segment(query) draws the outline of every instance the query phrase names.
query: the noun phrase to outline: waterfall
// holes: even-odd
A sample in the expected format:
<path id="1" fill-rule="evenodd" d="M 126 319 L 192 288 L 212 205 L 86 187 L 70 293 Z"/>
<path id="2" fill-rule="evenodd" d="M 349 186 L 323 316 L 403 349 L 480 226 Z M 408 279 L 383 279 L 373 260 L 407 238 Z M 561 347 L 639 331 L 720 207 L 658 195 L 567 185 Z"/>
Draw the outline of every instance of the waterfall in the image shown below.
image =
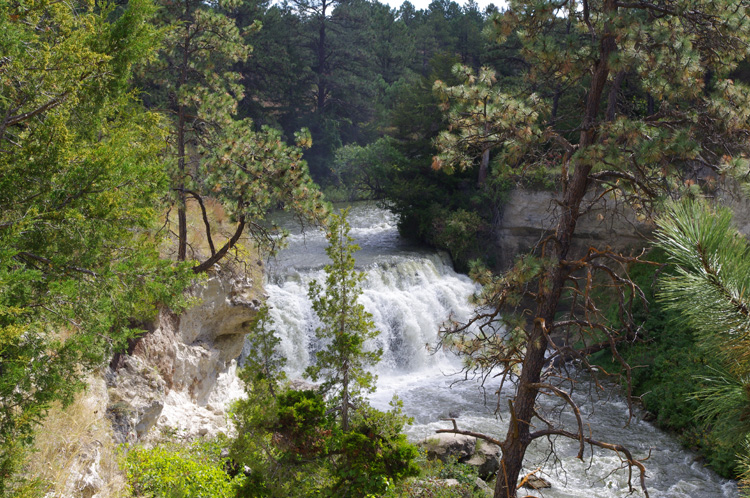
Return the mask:
<path id="1" fill-rule="evenodd" d="M 475 285 L 465 276 L 455 273 L 447 256 L 435 253 L 422 255 L 409 254 L 388 257 L 363 269 L 366 273 L 360 302 L 371 316 L 380 336 L 369 347 L 383 349 L 383 357 L 377 368 L 377 373 L 393 374 L 420 371 L 446 360 L 444 354 L 432 355 L 427 346 L 434 346 L 437 341 L 437 333 L 442 323 L 450 317 L 465 319 L 471 312 L 469 297 L 475 290 Z M 278 331 L 282 331 L 280 348 L 287 359 L 288 373 L 292 376 L 298 376 L 310 362 L 312 353 L 316 348 L 313 331 L 321 325 L 313 310 L 307 291 L 310 282 L 314 280 L 321 282 L 326 278 L 323 269 L 310 269 L 306 271 L 298 270 L 282 279 L 267 284 L 268 303 Z"/>
<path id="2" fill-rule="evenodd" d="M 360 301 L 372 316 L 380 335 L 369 347 L 384 349 L 383 360 L 374 368 L 379 377 L 377 390 L 369 399 L 376 408 L 387 409 L 392 395 L 398 395 L 404 403 L 404 412 L 415 419 L 406 431 L 411 440 L 419 439 L 448 426 L 440 419 L 454 412 L 461 427 L 502 438 L 507 428 L 508 417 L 495 414 L 495 406 L 506 407 L 508 390 L 499 406 L 492 386 L 485 391 L 478 383 L 462 382 L 453 374 L 460 369 L 460 362 L 444 353 L 431 354 L 426 345 L 436 345 L 438 327 L 449 317 L 462 321 L 472 314 L 469 297 L 478 289 L 467 277 L 456 273 L 446 255 L 413 246 L 398 236 L 395 216 L 371 204 L 358 204 L 352 208 L 349 218 L 352 236 L 363 249 L 355 254 L 358 268 L 366 273 Z M 610 442 L 626 444 L 638 459 L 652 454 L 647 462 L 649 491 L 654 498 L 734 498 L 738 496 L 736 483 L 722 479 L 699 463 L 693 454 L 683 449 L 673 437 L 638 419 L 628 424 L 627 405 L 617 394 L 605 399 L 593 399 L 587 395 L 575 395 L 587 428 L 592 434 Z M 322 232 L 299 233 L 291 219 L 280 218 L 277 222 L 292 232 L 288 248 L 269 264 L 266 291 L 290 377 L 299 377 L 320 345 L 315 343 L 314 333 L 319 324 L 306 291 L 312 280 L 324 281 L 323 267 L 328 261 L 324 251 L 326 242 Z M 577 443 L 557 438 L 555 458 L 550 458 L 548 441 L 535 441 L 527 453 L 528 470 L 539 468 L 553 487 L 543 493 L 528 491 L 528 495 L 549 498 L 623 498 L 631 496 L 627 484 L 628 474 L 616 453 L 597 451 L 593 457 L 588 449 L 583 462 L 576 459 Z M 567 426 L 576 427 L 571 414 L 563 411 L 559 420 Z M 541 397 L 540 404 L 550 404 L 549 398 Z"/>

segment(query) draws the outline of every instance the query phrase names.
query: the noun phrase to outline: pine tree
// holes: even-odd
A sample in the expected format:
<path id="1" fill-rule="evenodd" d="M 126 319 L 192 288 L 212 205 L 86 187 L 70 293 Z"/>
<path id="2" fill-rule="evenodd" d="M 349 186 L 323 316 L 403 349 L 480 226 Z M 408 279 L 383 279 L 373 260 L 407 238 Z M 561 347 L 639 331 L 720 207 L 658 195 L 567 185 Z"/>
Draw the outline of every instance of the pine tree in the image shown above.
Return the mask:
<path id="1" fill-rule="evenodd" d="M 622 447 L 587 437 L 580 421 L 572 430 L 550 424 L 538 410 L 537 399 L 541 392 L 560 397 L 575 413 L 579 411 L 568 391 L 575 387 L 569 382 L 565 391 L 552 382 L 555 368 L 548 369 L 550 356 L 576 360 L 586 367 L 588 353 L 609 346 L 617 358 L 617 342 L 637 339 L 638 327 L 631 323 L 629 308 L 641 293 L 626 276 L 627 264 L 638 261 L 606 248 L 573 252 L 577 221 L 596 199 L 606 198 L 629 203 L 639 217 L 648 217 L 658 206 L 660 198 L 690 182 L 697 163 L 716 173 L 734 172 L 747 173 L 750 90 L 727 76 L 750 51 L 750 20 L 746 3 L 741 0 L 693 0 L 624 2 L 613 0 L 589 2 L 534 0 L 511 0 L 508 11 L 493 18 L 494 36 L 500 42 L 517 36 L 526 68 L 521 81 L 525 88 L 508 95 L 497 94 L 505 108 L 528 108 L 539 117 L 530 127 L 525 113 L 502 124 L 503 138 L 497 145 L 497 163 L 521 176 L 527 171 L 543 171 L 558 189 L 553 226 L 537 248 L 536 257 L 521 258 L 516 266 L 501 276 L 479 268 L 474 274 L 485 287 L 479 299 L 482 311 L 472 321 L 479 329 L 460 325 L 445 332 L 444 341 L 472 359 L 469 369 L 501 368 L 503 378 L 517 386 L 509 403 L 510 425 L 502 445 L 502 460 L 495 490 L 495 498 L 514 497 L 527 446 L 537 439 L 558 436 L 578 440 L 581 459 L 586 444 L 620 452 L 640 472 L 643 489 L 645 466 Z M 594 302 L 595 288 L 603 280 L 619 296 L 621 325 L 608 322 Z M 488 333 L 497 321 L 506 322 L 507 338 Z M 558 315 L 559 303 L 569 295 L 566 316 Z M 481 132 L 483 114 L 470 125 Z M 580 350 L 571 346 L 580 340 L 586 345 Z M 474 159 L 467 158 L 457 164 L 470 165 Z M 627 377 L 629 366 L 622 364 Z"/>
<path id="2" fill-rule="evenodd" d="M 273 242 L 259 222 L 268 210 L 282 205 L 308 220 L 319 221 L 324 218 L 327 209 L 317 188 L 309 177 L 306 163 L 302 159 L 302 149 L 311 146 L 310 135 L 304 130 L 298 134 L 296 146 L 287 145 L 278 130 L 267 127 L 257 128 L 250 119 L 235 119 L 238 103 L 244 95 L 236 65 L 246 60 L 251 51 L 230 14 L 239 2 L 228 0 L 215 5 L 196 0 L 181 2 L 163 1 L 158 23 L 167 34 L 159 54 L 142 73 L 141 82 L 146 93 L 146 102 L 166 115 L 170 122 L 170 135 L 168 149 L 173 194 L 178 216 L 177 260 L 187 260 L 188 237 L 187 224 L 187 200 L 197 201 L 203 220 L 203 235 L 208 243 L 210 255 L 192 255 L 203 260 L 193 268 L 197 272 L 206 271 L 226 256 L 247 229 L 260 246 Z M 235 229 L 222 246 L 216 248 L 204 200 L 209 197 L 219 200 L 224 210 L 235 223 Z M 260 23 L 253 23 L 247 30 L 260 30 Z"/>
<path id="3" fill-rule="evenodd" d="M 347 220 L 348 209 L 330 216 L 327 232 L 328 245 L 326 252 L 332 262 L 325 267 L 326 276 L 325 287 L 314 281 L 310 284 L 308 293 L 312 301 L 314 310 L 324 325 L 316 330 L 316 337 L 322 341 L 330 341 L 316 354 L 315 363 L 306 370 L 306 374 L 316 381 L 323 377 L 322 389 L 331 393 L 341 413 L 341 426 L 344 431 L 348 431 L 350 418 L 349 411 L 361 395 L 374 390 L 375 376 L 366 369 L 376 364 L 382 356 L 382 350 L 367 350 L 364 343 L 377 337 L 378 333 L 375 329 L 371 317 L 357 301 L 362 291 L 359 287 L 365 275 L 355 269 L 354 252 L 359 249 L 349 234 L 350 226 Z"/>
<path id="4" fill-rule="evenodd" d="M 449 130 L 442 131 L 435 142 L 441 152 L 434 158 L 433 168 L 451 172 L 455 169 L 465 170 L 473 168 L 475 157 L 480 157 L 477 185 L 481 186 L 489 175 L 490 155 L 492 148 L 509 143 L 517 139 L 522 141 L 532 133 L 532 129 L 538 118 L 538 110 L 524 101 L 514 99 L 510 90 L 504 91 L 498 86 L 495 71 L 485 67 L 481 68 L 478 74 L 468 67 L 460 64 L 453 68 L 454 74 L 465 83 L 460 85 L 447 87 L 441 80 L 435 82 L 434 88 L 448 108 Z"/>
<path id="5" fill-rule="evenodd" d="M 750 349 L 750 242 L 731 225 L 732 215 L 728 208 L 711 208 L 707 202 L 688 199 L 673 205 L 660 217 L 656 234 L 657 244 L 666 251 L 676 270 L 674 276 L 660 278 L 659 298 L 667 308 L 677 312 L 681 322 L 674 324 L 694 333 L 703 356 L 714 359 L 723 367 L 712 376 L 701 380 L 705 387 L 692 395 L 701 403 L 697 413 L 698 419 L 712 426 L 712 433 L 729 448 L 738 447 L 744 450 L 738 456 L 739 470 L 746 484 L 750 478 Z"/>
<path id="6" fill-rule="evenodd" d="M 251 329 L 246 338 L 247 345 L 249 352 L 241 375 L 249 390 L 268 389 L 269 394 L 275 397 L 280 384 L 286 377 L 283 369 L 286 363 L 286 358 L 281 355 L 277 349 L 281 340 L 276 334 L 276 330 L 272 329 L 273 321 L 269 314 L 269 307 L 265 304 L 257 313 L 250 328 Z"/>

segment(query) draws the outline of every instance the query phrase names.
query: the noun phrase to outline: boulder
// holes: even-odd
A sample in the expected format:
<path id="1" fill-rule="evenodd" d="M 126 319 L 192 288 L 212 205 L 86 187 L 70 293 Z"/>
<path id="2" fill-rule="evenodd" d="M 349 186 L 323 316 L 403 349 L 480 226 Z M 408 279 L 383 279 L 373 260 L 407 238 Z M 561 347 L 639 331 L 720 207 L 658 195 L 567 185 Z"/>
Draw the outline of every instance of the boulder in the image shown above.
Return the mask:
<path id="1" fill-rule="evenodd" d="M 493 496 L 494 493 L 490 486 L 482 479 L 478 477 L 475 481 L 475 489 L 481 495 L 487 496 L 488 498 Z"/>
<path id="2" fill-rule="evenodd" d="M 493 476 L 498 471 L 500 464 L 500 446 L 483 440 L 477 440 L 474 454 L 465 463 L 473 466 L 478 469 L 478 474 L 481 479 L 486 480 Z"/>
<path id="3" fill-rule="evenodd" d="M 428 459 L 438 459 L 446 463 L 451 457 L 462 463 L 470 459 L 475 452 L 476 442 L 476 437 L 450 433 L 439 433 L 428 437 L 418 442 L 417 445 L 426 449 Z"/>
<path id="4" fill-rule="evenodd" d="M 499 470 L 500 454 L 500 448 L 496 445 L 471 436 L 449 433 L 439 433 L 419 441 L 417 445 L 426 449 L 428 459 L 438 459 L 445 462 L 452 458 L 459 462 L 473 466 L 477 468 L 479 477 L 486 480 L 492 477 Z"/>
<path id="5" fill-rule="evenodd" d="M 476 467 L 480 478 L 486 480 L 492 477 L 499 470 L 500 454 L 500 448 L 496 445 L 470 436 L 451 433 L 439 433 L 419 441 L 417 445 L 426 449 L 428 459 L 437 459 L 446 462 L 452 458 L 459 462 Z"/>

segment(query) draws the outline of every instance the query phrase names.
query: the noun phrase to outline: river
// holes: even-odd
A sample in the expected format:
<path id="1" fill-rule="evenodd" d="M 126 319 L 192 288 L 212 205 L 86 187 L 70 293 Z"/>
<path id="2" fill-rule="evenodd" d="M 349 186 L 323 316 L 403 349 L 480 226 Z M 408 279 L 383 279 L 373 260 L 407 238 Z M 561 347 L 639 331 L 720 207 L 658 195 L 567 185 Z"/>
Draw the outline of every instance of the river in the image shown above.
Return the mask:
<path id="1" fill-rule="evenodd" d="M 371 404 L 385 410 L 394 394 L 403 401 L 405 413 L 415 420 L 405 431 L 411 440 L 418 440 L 451 423 L 439 420 L 450 414 L 456 415 L 459 428 L 483 432 L 501 440 L 507 430 L 507 416 L 494 414 L 496 400 L 492 385 L 485 392 L 476 381 L 460 382 L 458 360 L 444 353 L 431 354 L 428 348 L 436 343 L 439 325 L 450 316 L 459 320 L 467 318 L 473 310 L 468 300 L 477 287 L 469 278 L 454 271 L 447 255 L 415 246 L 400 238 L 396 227 L 397 219 L 393 214 L 370 203 L 358 203 L 350 211 L 351 235 L 362 248 L 356 254 L 357 266 L 367 274 L 360 301 L 372 315 L 380 334 L 373 347 L 381 347 L 385 354 L 375 370 L 378 376 L 377 390 L 371 397 Z M 647 485 L 652 498 L 733 498 L 739 496 L 736 483 L 721 478 L 701 464 L 694 454 L 682 448 L 674 438 L 637 417 L 628 424 L 628 411 L 625 401 L 617 394 L 592 395 L 583 378 L 580 385 L 587 395 L 576 395 L 585 424 L 595 438 L 627 446 L 638 459 L 647 456 Z M 288 247 L 269 263 L 266 289 L 276 329 L 280 335 L 290 377 L 300 376 L 317 347 L 313 332 L 319 324 L 307 295 L 308 283 L 314 279 L 324 281 L 323 267 L 328 261 L 324 252 L 326 241 L 322 231 L 301 232 L 292 219 L 281 217 L 275 221 L 291 232 Z M 552 488 L 527 494 L 548 498 L 611 498 L 642 495 L 635 478 L 636 493 L 631 495 L 627 485 L 628 473 L 615 453 L 597 449 L 593 457 L 588 446 L 583 462 L 576 459 L 578 444 L 558 439 L 552 456 L 547 440 L 536 441 L 528 451 L 526 465 L 530 471 L 541 467 L 541 475 L 552 484 Z M 573 414 L 563 410 L 559 417 L 569 430 L 577 430 Z M 504 399 L 500 406 L 508 406 Z"/>

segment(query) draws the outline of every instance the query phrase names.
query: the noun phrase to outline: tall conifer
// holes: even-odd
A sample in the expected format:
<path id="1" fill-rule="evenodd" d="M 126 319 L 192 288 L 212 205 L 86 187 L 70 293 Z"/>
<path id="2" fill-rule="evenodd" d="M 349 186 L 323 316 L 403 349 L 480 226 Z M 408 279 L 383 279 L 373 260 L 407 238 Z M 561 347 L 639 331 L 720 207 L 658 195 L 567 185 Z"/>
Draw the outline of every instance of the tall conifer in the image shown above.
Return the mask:
<path id="1" fill-rule="evenodd" d="M 350 418 L 349 411 L 360 396 L 374 390 L 375 376 L 366 369 L 376 364 L 382 356 L 382 350 L 366 350 L 365 343 L 378 335 L 370 316 L 357 301 L 362 292 L 359 287 L 365 275 L 355 269 L 354 252 L 359 249 L 349 234 L 350 226 L 347 220 L 348 210 L 330 216 L 327 237 L 330 246 L 325 250 L 332 262 L 325 267 L 326 276 L 325 287 L 314 281 L 310 284 L 309 295 L 313 303 L 313 309 L 324 324 L 315 331 L 319 340 L 327 342 L 322 349 L 316 353 L 315 363 L 305 371 L 314 381 L 323 378 L 323 389 L 332 393 L 340 409 L 343 430 L 348 431 Z"/>

